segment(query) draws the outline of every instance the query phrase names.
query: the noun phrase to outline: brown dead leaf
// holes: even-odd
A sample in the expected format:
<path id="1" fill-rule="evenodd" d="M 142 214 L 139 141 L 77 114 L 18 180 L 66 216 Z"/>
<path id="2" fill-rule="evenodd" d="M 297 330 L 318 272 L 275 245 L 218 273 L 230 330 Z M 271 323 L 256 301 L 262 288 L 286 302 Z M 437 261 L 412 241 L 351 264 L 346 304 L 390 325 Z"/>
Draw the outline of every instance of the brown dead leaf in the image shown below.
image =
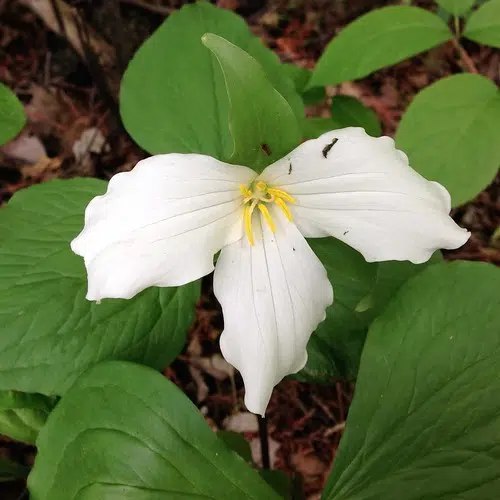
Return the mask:
<path id="1" fill-rule="evenodd" d="M 306 479 L 309 478 L 323 475 L 326 471 L 328 465 L 325 464 L 315 456 L 311 454 L 305 454 L 300 450 L 293 454 L 291 458 L 291 462 L 297 471 L 303 475 Z"/>
<path id="2" fill-rule="evenodd" d="M 17 138 L 4 145 L 0 148 L 3 153 L 14 159 L 32 164 L 34 164 L 41 160 L 47 156 L 46 150 L 43 144 L 38 137 L 27 133 L 21 133 Z"/>
<path id="3" fill-rule="evenodd" d="M 30 178 L 36 181 L 47 181 L 59 177 L 60 167 L 62 163 L 62 159 L 58 157 L 54 158 L 43 157 L 35 165 L 25 165 L 21 167 L 21 172 L 24 178 Z"/>
<path id="4" fill-rule="evenodd" d="M 207 398 L 209 391 L 208 387 L 204 380 L 200 370 L 192 366 L 188 366 L 188 370 L 196 385 L 197 392 L 196 395 L 197 404 L 203 401 Z"/>
<path id="5" fill-rule="evenodd" d="M 236 414 L 228 416 L 223 423 L 223 427 L 225 430 L 237 432 L 241 433 L 248 432 L 254 433 L 258 432 L 258 423 L 256 415 L 248 412 L 241 412 Z"/>
<path id="6" fill-rule="evenodd" d="M 252 454 L 252 458 L 254 462 L 258 467 L 262 467 L 262 456 L 260 439 L 258 437 L 251 440 L 250 445 L 251 450 Z M 275 468 L 278 459 L 277 454 L 282 444 L 269 437 L 269 452 L 270 464 L 271 468 Z"/>

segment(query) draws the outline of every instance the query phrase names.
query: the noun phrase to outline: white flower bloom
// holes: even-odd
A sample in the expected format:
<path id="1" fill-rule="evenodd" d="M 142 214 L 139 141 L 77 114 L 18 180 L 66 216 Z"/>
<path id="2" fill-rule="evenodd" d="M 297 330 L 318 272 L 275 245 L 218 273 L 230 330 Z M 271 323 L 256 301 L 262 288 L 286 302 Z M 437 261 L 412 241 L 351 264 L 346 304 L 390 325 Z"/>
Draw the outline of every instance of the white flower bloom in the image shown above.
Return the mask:
<path id="1" fill-rule="evenodd" d="M 449 216 L 450 196 L 440 184 L 426 180 L 409 167 L 406 155 L 395 149 L 393 140 L 387 137 L 372 138 L 358 127 L 329 132 L 314 140 L 307 141 L 258 175 L 247 167 L 230 165 L 207 156 L 195 154 L 170 154 L 154 156 L 139 162 L 133 171 L 114 175 L 105 195 L 94 198 L 86 209 L 84 229 L 71 245 L 74 252 L 84 257 L 88 275 L 88 299 L 130 298 L 149 286 L 179 286 L 200 278 L 214 270 L 214 255 L 221 250 L 215 269 L 214 291 L 223 308 L 225 326 L 220 342 L 223 356 L 240 371 L 246 384 L 246 408 L 255 413 L 264 414 L 274 386 L 285 376 L 300 370 L 307 360 L 306 346 L 311 334 L 324 318 L 326 309 L 333 302 L 333 292 L 325 269 L 303 237 L 335 236 L 361 252 L 368 261 L 403 260 L 419 263 L 427 261 L 437 248 L 456 249 L 467 241 L 469 233 L 456 225 Z"/>

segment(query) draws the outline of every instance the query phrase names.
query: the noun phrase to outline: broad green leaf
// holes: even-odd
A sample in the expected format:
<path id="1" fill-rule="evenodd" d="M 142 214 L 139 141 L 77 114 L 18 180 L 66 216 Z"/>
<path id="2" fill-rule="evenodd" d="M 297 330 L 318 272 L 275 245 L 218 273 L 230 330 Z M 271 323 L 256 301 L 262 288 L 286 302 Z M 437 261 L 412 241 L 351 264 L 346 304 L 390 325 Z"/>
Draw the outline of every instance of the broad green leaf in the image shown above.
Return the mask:
<path id="1" fill-rule="evenodd" d="M 334 290 L 334 305 L 327 310 L 325 319 L 311 337 L 307 347 L 308 361 L 302 371 L 297 374 L 297 379 L 321 383 L 331 383 L 340 379 L 355 379 L 359 368 L 359 363 L 368 327 L 407 280 L 423 271 L 429 265 L 443 261 L 440 253 L 436 252 L 429 262 L 417 265 L 409 262 L 400 262 L 392 261 L 368 264 L 360 254 L 338 240 L 324 238 L 309 240 L 309 243 L 325 266 Z"/>
<path id="2" fill-rule="evenodd" d="M 332 118 L 343 127 L 362 127 L 370 135 L 374 137 L 380 136 L 382 132 L 380 124 L 377 115 L 372 109 L 367 107 L 360 101 L 354 97 L 342 95 L 333 96 L 331 107 Z"/>
<path id="3" fill-rule="evenodd" d="M 299 67 L 292 64 L 283 64 L 283 67 L 294 83 L 297 91 L 301 96 L 305 106 L 312 106 L 323 102 L 326 98 L 326 92 L 324 87 L 314 87 L 306 90 L 307 84 L 312 74 L 312 71 L 306 68 Z"/>
<path id="4" fill-rule="evenodd" d="M 259 172 L 266 166 L 282 157 L 300 144 L 300 135 L 297 120 L 289 104 L 272 85 L 265 72 L 256 60 L 243 50 L 219 36 L 207 32 L 202 38 L 203 44 L 214 53 L 222 69 L 229 98 L 229 124 L 234 145 L 230 159 L 231 163 L 246 165 Z"/>
<path id="5" fill-rule="evenodd" d="M 14 391 L 2 391 L 0 394 L 0 434 L 5 435 L 17 440 L 34 444 L 39 431 L 43 426 L 56 403 L 56 398 L 49 398 L 40 394 L 33 394 Z"/>
<path id="6" fill-rule="evenodd" d="M 278 497 L 284 500 L 295 500 L 292 494 L 293 492 L 293 486 L 291 478 L 286 475 L 283 471 L 279 470 L 273 470 L 265 469 L 258 472 L 262 479 L 273 488 L 273 490 L 280 496 Z"/>
<path id="7" fill-rule="evenodd" d="M 16 193 L 6 208 L 0 209 L 0 345 L 0 389 L 9 389 L 46 394 L 62 394 L 86 367 L 102 360 L 120 359 L 136 361 L 159 369 L 174 359 L 184 344 L 187 331 L 193 317 L 195 303 L 199 294 L 199 284 L 195 283 L 177 288 L 153 288 L 146 290 L 131 300 L 105 300 L 99 305 L 85 300 L 87 284 L 83 259 L 72 253 L 69 243 L 82 230 L 84 209 L 91 199 L 105 191 L 106 182 L 95 179 L 75 179 L 70 181 L 56 181 L 31 187 Z"/>
<path id="8" fill-rule="evenodd" d="M 334 304 L 326 311 L 326 318 L 318 327 L 308 344 L 308 363 L 298 375 L 299 379 L 316 381 L 326 383 L 341 377 L 354 377 L 357 371 L 359 359 L 370 318 L 368 314 L 355 312 L 357 304 L 371 292 L 376 276 L 377 264 L 368 264 L 359 253 L 338 240 L 331 238 L 320 238 L 307 241 L 325 267 L 334 291 Z"/>
<path id="9" fill-rule="evenodd" d="M 39 452 L 28 480 L 32 500 L 120 499 L 125 500 L 236 499 L 272 499 L 279 498 L 239 456 L 234 453 L 212 432 L 197 409 L 175 385 L 149 368 L 124 362 L 108 362 L 95 366 L 79 379 L 61 400 L 41 432 L 37 441 Z"/>
<path id="10" fill-rule="evenodd" d="M 326 89 L 323 87 L 313 87 L 305 90 L 302 94 L 302 99 L 305 106 L 314 106 L 319 104 L 323 102 L 326 98 Z"/>
<path id="11" fill-rule="evenodd" d="M 390 6 L 374 10 L 360 17 L 343 29 L 329 44 L 319 60 L 309 83 L 310 87 L 330 84 L 335 85 L 343 82 L 362 78 L 379 69 L 392 65 L 438 45 L 450 39 L 452 34 L 444 22 L 437 16 L 421 8 L 408 6 Z"/>
<path id="12" fill-rule="evenodd" d="M 2 483 L 19 479 L 23 479 L 27 477 L 29 473 L 30 469 L 27 467 L 15 462 L 2 458 L 0 458 L 0 483 Z"/>
<path id="13" fill-rule="evenodd" d="M 226 444 L 230 449 L 236 453 L 247 462 L 250 463 L 252 462 L 252 455 L 251 451 L 250 444 L 245 438 L 242 434 L 236 432 L 230 431 L 218 431 L 217 434 L 218 438 Z"/>
<path id="14" fill-rule="evenodd" d="M 391 299 L 396 293 L 408 280 L 421 272 L 428 266 L 434 264 L 441 263 L 443 260 L 441 253 L 437 250 L 428 262 L 420 264 L 414 264 L 408 261 L 390 261 L 380 262 L 377 267 L 377 270 L 373 288 L 369 296 L 371 299 L 369 302 L 371 306 L 370 314 L 373 319 L 385 308 Z"/>
<path id="15" fill-rule="evenodd" d="M 303 139 L 315 139 L 324 133 L 335 129 L 342 128 L 342 125 L 330 118 L 314 117 L 312 118 L 303 119 L 300 123 L 302 132 Z"/>
<path id="16" fill-rule="evenodd" d="M 382 498 L 405 500 L 438 499 L 497 500 L 500 487 L 500 401 L 498 395 L 500 388 L 500 269 L 488 264 L 458 262 L 431 266 L 405 284 L 370 329 L 363 352 L 354 400 L 351 406 L 346 430 L 337 453 L 334 468 L 323 495 L 325 500 L 378 500 Z"/>
<path id="17" fill-rule="evenodd" d="M 6 86 L 0 82 L 0 146 L 12 139 L 17 135 L 24 126 L 26 121 L 23 106 L 15 94 Z"/>
<path id="18" fill-rule="evenodd" d="M 473 6 L 475 4 L 475 0 L 436 0 L 436 3 L 442 8 L 454 16 L 462 16 L 466 14 Z"/>
<path id="19" fill-rule="evenodd" d="M 293 82 L 296 90 L 300 95 L 304 91 L 310 78 L 312 73 L 309 69 L 297 66 L 289 63 L 286 63 L 281 66 L 285 72 Z"/>
<path id="20" fill-rule="evenodd" d="M 408 154 L 411 166 L 425 177 L 439 182 L 445 186 L 451 194 L 453 206 L 459 205 L 471 199 L 490 183 L 497 172 L 500 161 L 500 143 L 497 132 L 500 128 L 500 93 L 498 87 L 485 77 L 472 74 L 461 74 L 442 79 L 420 92 L 415 98 L 404 115 L 396 135 L 397 146 Z"/>
<path id="21" fill-rule="evenodd" d="M 139 145 L 151 153 L 204 153 L 228 161 L 233 150 L 233 143 L 229 129 L 229 106 L 223 74 L 216 59 L 202 43 L 200 38 L 206 33 L 214 33 L 233 43 L 251 55 L 264 69 L 273 86 L 289 102 L 297 117 L 303 117 L 303 106 L 293 84 L 275 54 L 264 46 L 260 40 L 251 34 L 244 20 L 229 10 L 216 8 L 207 2 L 200 2 L 186 6 L 172 14 L 139 49 L 129 64 L 123 79 L 120 94 L 120 111 L 127 131 Z"/>
<path id="22" fill-rule="evenodd" d="M 466 24 L 464 32 L 464 36 L 476 42 L 498 48 L 500 48 L 500 0 L 492 0 L 487 2 L 471 15 Z"/>

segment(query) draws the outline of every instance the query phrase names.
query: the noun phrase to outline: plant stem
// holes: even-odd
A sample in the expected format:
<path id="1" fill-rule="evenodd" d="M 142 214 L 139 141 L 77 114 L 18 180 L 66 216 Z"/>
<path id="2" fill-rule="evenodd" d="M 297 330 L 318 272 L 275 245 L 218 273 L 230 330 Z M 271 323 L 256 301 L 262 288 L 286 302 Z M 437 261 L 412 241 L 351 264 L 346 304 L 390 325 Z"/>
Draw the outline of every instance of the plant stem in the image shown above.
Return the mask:
<path id="1" fill-rule="evenodd" d="M 265 417 L 257 416 L 259 428 L 259 434 L 261 447 L 261 451 L 262 463 L 263 469 L 270 469 L 269 443 L 268 439 L 268 435 L 267 420 Z"/>
<path id="2" fill-rule="evenodd" d="M 457 38 L 452 38 L 452 42 L 460 57 L 464 65 L 470 73 L 479 74 L 479 72 L 475 65 L 473 61 L 470 57 Z"/>
<path id="3" fill-rule="evenodd" d="M 460 36 L 460 24 L 459 17 L 456 15 L 454 15 L 454 20 L 453 18 L 454 24 L 455 37 L 457 40 Z"/>

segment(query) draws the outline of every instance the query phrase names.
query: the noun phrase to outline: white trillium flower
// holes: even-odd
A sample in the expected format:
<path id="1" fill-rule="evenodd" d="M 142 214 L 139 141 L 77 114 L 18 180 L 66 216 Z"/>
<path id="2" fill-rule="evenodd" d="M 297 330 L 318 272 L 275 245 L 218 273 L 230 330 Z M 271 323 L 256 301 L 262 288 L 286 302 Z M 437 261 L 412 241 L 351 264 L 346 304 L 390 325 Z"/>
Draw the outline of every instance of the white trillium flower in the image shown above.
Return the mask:
<path id="1" fill-rule="evenodd" d="M 225 327 L 219 342 L 224 358 L 241 372 L 246 388 L 245 405 L 253 413 L 264 414 L 274 386 L 285 376 L 299 371 L 307 361 L 306 346 L 311 334 L 325 317 L 326 308 L 333 303 L 333 292 L 324 267 L 304 238 L 334 236 L 358 250 L 367 261 L 406 260 L 416 263 L 426 262 L 437 248 L 456 249 L 467 241 L 470 235 L 449 217 L 450 195 L 440 184 L 428 181 L 409 167 L 406 155 L 396 149 L 390 137 L 372 138 L 359 128 L 348 128 L 329 132 L 306 142 L 258 174 L 249 168 L 227 164 L 208 156 L 196 154 L 169 154 L 153 156 L 139 162 L 131 172 L 119 173 L 111 179 L 106 194 L 94 198 L 86 208 L 84 229 L 71 245 L 74 252 L 84 257 L 88 275 L 88 299 L 98 301 L 105 298 L 130 298 L 149 286 L 167 287 L 183 285 L 214 271 L 214 292 L 223 309 Z M 214 267 L 214 255 L 220 250 L 220 255 Z"/>

